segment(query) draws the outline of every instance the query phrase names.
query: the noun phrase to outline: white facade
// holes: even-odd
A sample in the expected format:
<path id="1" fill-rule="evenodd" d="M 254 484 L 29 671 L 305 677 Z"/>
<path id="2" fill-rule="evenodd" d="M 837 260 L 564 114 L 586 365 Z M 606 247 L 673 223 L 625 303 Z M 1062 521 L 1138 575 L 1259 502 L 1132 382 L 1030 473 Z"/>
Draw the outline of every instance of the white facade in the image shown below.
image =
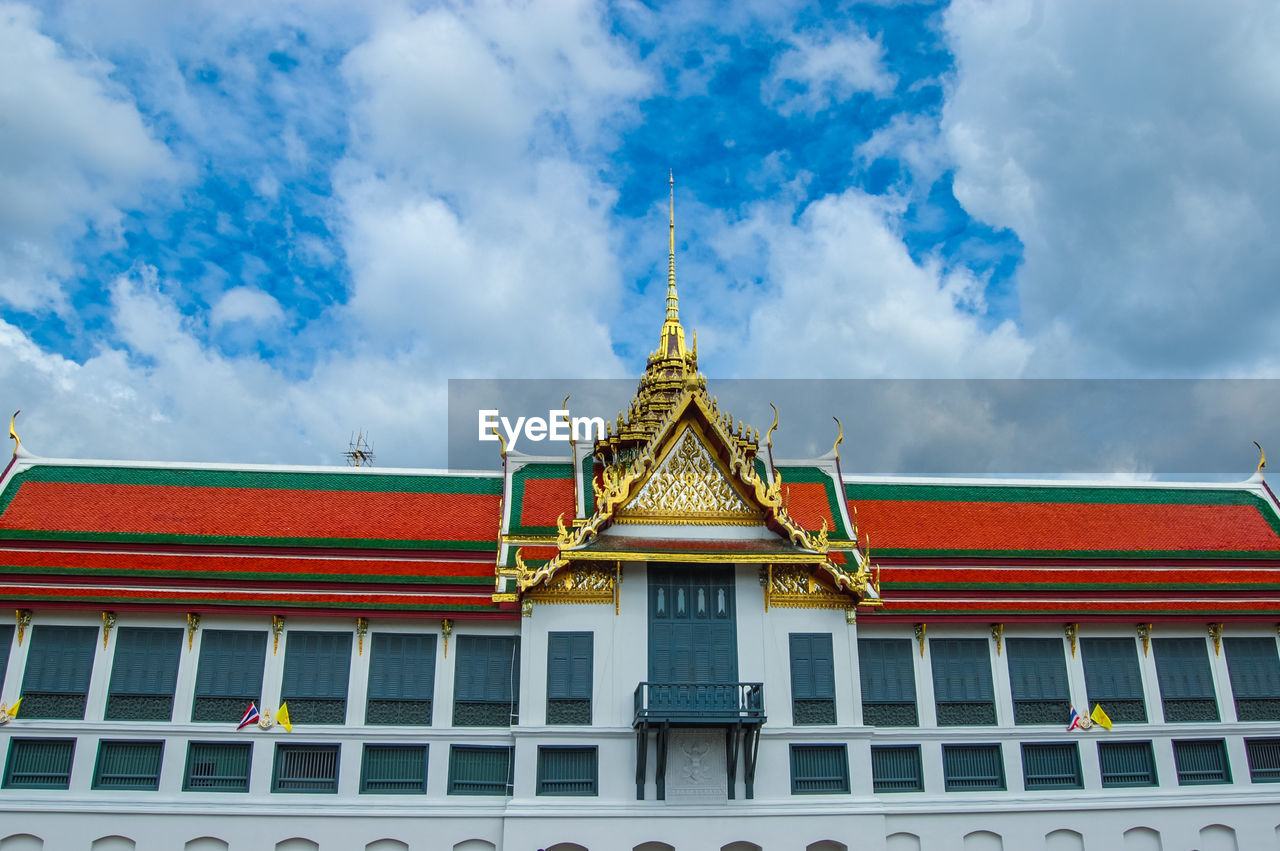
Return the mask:
<path id="1" fill-rule="evenodd" d="M 661 842 L 678 849 L 762 848 L 780 851 L 925 848 L 1261 849 L 1280 843 L 1280 785 L 1251 781 L 1245 738 L 1280 738 L 1280 723 L 1237 722 L 1225 654 L 1216 654 L 1202 624 L 1158 624 L 1157 637 L 1187 636 L 1207 642 L 1221 722 L 1185 724 L 1164 723 L 1154 657 L 1138 653 L 1149 722 L 1067 733 L 1064 726 L 1014 726 L 1007 665 L 986 624 L 929 624 L 927 638 L 984 638 L 990 647 L 997 726 L 937 727 L 928 640 L 920 654 L 911 623 L 863 628 L 861 637 L 896 637 L 913 641 L 919 727 L 875 728 L 861 726 L 856 626 L 841 611 L 772 608 L 766 613 L 758 565 L 736 567 L 739 680 L 763 683 L 766 710 L 753 800 L 746 800 L 740 764 L 733 801 L 725 799 L 714 730 L 703 768 L 679 793 L 674 762 L 668 769 L 668 800 L 654 800 L 655 742 L 650 736 L 645 801 L 636 801 L 633 691 L 647 676 L 647 593 L 644 564 L 624 564 L 618 612 L 608 605 L 535 605 L 530 616 L 515 622 L 455 622 L 446 655 L 438 620 L 371 619 L 362 654 L 353 640 L 346 724 L 235 732 L 234 725 L 189 723 L 201 636 L 208 629 L 250 629 L 269 633 L 262 706 L 278 707 L 287 638 L 273 655 L 267 617 L 207 616 L 180 659 L 172 723 L 102 721 L 119 626 L 181 626 L 176 615 L 125 615 L 97 648 L 84 721 L 15 720 L 0 730 L 0 748 L 11 738 L 75 738 L 75 756 L 68 790 L 0 789 L 0 850 L 42 847 L 49 849 L 344 849 L 566 849 L 658 849 Z M 426 727 L 365 726 L 363 721 L 371 637 L 380 630 L 437 634 L 433 724 Z M 460 635 L 510 635 L 518 628 L 521 638 L 519 724 L 510 728 L 452 727 L 453 675 Z M 590 631 L 594 641 L 592 726 L 547 726 L 547 633 L 561 630 Z M 789 633 L 831 633 L 834 653 L 836 725 L 792 725 Z M 422 795 L 360 795 L 361 750 L 366 743 L 425 743 L 429 749 L 427 789 Z M 93 790 L 95 756 L 100 739 L 164 740 L 158 792 Z M 248 794 L 182 791 L 188 741 L 193 741 L 254 742 Z M 455 744 L 514 745 L 514 795 L 493 797 L 448 795 L 449 747 Z M 337 794 L 272 793 L 273 749 L 278 742 L 339 744 L 341 752 Z M 591 797 L 537 796 L 538 746 L 582 745 L 598 747 L 598 791 Z M 792 794 L 789 747 L 797 742 L 847 745 L 850 791 L 836 794 Z M 1006 782 L 1005 791 L 946 792 L 941 753 L 947 743 L 1000 743 Z M 1084 788 L 1029 792 L 1024 790 L 1020 743 L 1072 741 L 1078 742 Z M 1102 788 L 1096 741 L 1150 740 L 1160 783 L 1150 788 Z M 1230 763 L 1231 782 L 1223 785 L 1179 786 L 1172 741 L 1183 739 L 1223 739 Z M 870 747 L 885 744 L 920 746 L 925 791 L 876 794 L 871 783 Z M 1081 653 L 1072 657 L 1060 625 L 1008 625 L 1002 640 L 1030 635 L 1062 639 L 1073 704 L 1087 707 Z M 18 699 L 31 630 L 21 646 L 13 641 L 2 700 Z M 34 623 L 102 626 L 98 614 L 44 610 Z M 292 615 L 286 631 L 353 629 L 349 622 Z M 1132 625 L 1083 624 L 1079 636 L 1134 636 Z M 1276 638 L 1274 625 L 1234 626 L 1230 635 Z M 718 798 L 694 794 L 698 786 L 718 786 Z"/>

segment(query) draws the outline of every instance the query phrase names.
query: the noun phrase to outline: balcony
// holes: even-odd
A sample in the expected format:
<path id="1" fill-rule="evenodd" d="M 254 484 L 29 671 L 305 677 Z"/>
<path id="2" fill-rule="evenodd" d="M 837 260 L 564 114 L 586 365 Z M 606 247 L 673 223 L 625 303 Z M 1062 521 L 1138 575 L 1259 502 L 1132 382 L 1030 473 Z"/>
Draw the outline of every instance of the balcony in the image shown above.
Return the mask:
<path id="1" fill-rule="evenodd" d="M 634 727 L 646 723 L 672 723 L 682 725 L 710 724 L 761 724 L 765 719 L 764 711 L 763 688 L 762 683 L 658 683 L 640 682 L 634 693 Z"/>

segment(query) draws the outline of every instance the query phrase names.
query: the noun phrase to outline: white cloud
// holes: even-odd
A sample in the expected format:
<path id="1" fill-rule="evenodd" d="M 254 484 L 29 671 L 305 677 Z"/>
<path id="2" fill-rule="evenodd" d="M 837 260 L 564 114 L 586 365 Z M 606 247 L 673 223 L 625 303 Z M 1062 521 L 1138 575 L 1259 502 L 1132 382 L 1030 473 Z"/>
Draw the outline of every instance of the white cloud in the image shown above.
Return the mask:
<path id="1" fill-rule="evenodd" d="M 0 115 L 4 115 L 0 144 L 0 297 L 19 310 L 68 309 L 58 279 L 74 273 L 69 253 L 70 243 L 90 228 L 110 238 L 118 232 L 123 210 L 140 202 L 149 185 L 177 177 L 179 168 L 164 145 L 154 139 L 132 102 L 107 80 L 108 65 L 70 57 L 53 41 L 39 31 L 39 16 L 24 6 L 0 4 Z"/>
<path id="2" fill-rule="evenodd" d="M 240 286 L 226 291 L 210 311 L 210 323 L 215 326 L 241 321 L 256 324 L 270 324 L 283 321 L 285 313 L 278 301 L 268 293 L 252 287 Z"/>
<path id="3" fill-rule="evenodd" d="M 885 96 L 893 92 L 897 78 L 883 67 L 884 50 L 880 43 L 861 32 L 816 37 L 799 33 L 790 40 L 790 47 L 775 59 L 770 74 L 762 83 L 762 100 L 786 116 L 799 112 L 812 115 L 859 92 L 870 92 L 878 96 Z"/>
<path id="4" fill-rule="evenodd" d="M 1027 3 L 958 1 L 947 11 L 944 23 L 957 66 L 941 125 L 956 168 L 955 195 L 972 215 L 1016 232 L 1025 245 L 1025 262 L 1018 274 L 1021 323 L 1038 348 L 1031 369 L 1043 374 L 1257 374 L 1274 371 L 1280 350 L 1274 331 L 1280 314 L 1274 283 L 1280 263 L 1280 158 L 1280 64 L 1273 46 L 1280 41 L 1280 7 L 1268 2 L 1173 4 L 1159 2 L 1038 4 L 1029 19 Z"/>

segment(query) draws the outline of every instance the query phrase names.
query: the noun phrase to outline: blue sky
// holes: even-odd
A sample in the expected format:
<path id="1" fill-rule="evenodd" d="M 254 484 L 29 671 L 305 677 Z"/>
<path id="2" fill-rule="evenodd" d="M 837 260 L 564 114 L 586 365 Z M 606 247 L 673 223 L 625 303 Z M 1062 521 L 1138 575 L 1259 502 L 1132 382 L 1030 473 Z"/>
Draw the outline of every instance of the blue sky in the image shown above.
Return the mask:
<path id="1" fill-rule="evenodd" d="M 1268 3 L 1191 4 L 956 0 L 952 3 L 287 3 L 58 0 L 37 5 L 0 2 L 0 404 L 23 408 L 20 432 L 40 455 L 333 464 L 353 429 L 367 429 L 386 465 L 440 464 L 447 378 L 636 376 L 660 324 L 665 276 L 667 169 L 677 174 L 678 276 L 686 327 L 698 328 L 703 367 L 712 377 L 1277 377 L 1280 187 L 1280 10 Z"/>

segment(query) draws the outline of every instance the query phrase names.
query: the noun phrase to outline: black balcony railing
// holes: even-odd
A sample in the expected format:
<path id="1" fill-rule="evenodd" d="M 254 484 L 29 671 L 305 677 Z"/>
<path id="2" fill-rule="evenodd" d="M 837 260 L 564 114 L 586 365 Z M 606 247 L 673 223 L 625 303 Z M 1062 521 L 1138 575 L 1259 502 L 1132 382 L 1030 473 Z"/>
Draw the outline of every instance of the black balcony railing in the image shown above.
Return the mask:
<path id="1" fill-rule="evenodd" d="M 634 694 L 635 722 L 693 722 L 716 723 L 741 721 L 758 723 L 764 720 L 763 684 L 759 683 L 658 683 L 640 682 Z"/>

